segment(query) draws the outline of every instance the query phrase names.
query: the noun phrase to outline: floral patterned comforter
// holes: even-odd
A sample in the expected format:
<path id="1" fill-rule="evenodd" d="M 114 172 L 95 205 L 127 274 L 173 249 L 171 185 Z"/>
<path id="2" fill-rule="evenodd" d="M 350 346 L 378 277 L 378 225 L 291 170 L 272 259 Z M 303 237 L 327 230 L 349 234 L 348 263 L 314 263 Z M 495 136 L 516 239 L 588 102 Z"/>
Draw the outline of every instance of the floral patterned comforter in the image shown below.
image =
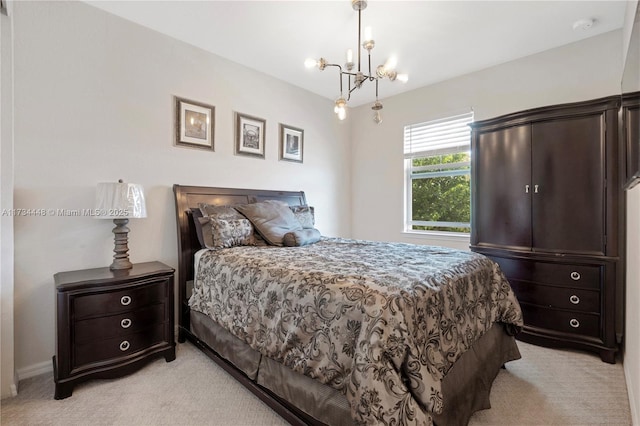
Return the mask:
<path id="1" fill-rule="evenodd" d="M 441 380 L 456 360 L 497 321 L 522 327 L 522 312 L 509 284 L 496 264 L 480 254 L 440 247 L 327 238 L 306 247 L 236 247 L 204 252 L 197 266 L 194 293 L 189 302 L 191 308 L 207 315 L 258 351 L 296 371 L 342 391 L 350 402 L 353 420 L 361 424 L 431 425 L 430 412 L 440 413 L 442 407 Z"/>

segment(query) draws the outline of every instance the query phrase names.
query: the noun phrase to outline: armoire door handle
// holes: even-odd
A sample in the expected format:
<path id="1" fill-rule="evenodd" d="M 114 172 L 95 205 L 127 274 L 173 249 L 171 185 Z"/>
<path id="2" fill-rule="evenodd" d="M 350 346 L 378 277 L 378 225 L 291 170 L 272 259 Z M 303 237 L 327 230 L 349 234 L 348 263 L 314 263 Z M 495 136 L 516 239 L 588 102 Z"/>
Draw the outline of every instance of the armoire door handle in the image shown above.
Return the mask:
<path id="1" fill-rule="evenodd" d="M 539 185 L 534 185 L 534 193 L 539 193 Z"/>
<path id="2" fill-rule="evenodd" d="M 525 185 L 525 193 L 529 193 L 530 187 L 529 185 Z"/>

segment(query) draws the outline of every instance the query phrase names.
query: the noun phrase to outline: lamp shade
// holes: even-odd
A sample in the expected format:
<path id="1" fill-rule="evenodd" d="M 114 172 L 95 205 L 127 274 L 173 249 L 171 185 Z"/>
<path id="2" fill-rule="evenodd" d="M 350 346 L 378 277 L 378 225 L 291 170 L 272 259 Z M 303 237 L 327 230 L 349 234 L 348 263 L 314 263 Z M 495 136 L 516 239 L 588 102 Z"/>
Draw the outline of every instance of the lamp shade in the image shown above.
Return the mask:
<path id="1" fill-rule="evenodd" d="M 140 184 L 117 182 L 98 183 L 96 193 L 96 217 L 103 219 L 115 219 L 142 218 L 146 218 L 146 209 L 143 188 Z"/>

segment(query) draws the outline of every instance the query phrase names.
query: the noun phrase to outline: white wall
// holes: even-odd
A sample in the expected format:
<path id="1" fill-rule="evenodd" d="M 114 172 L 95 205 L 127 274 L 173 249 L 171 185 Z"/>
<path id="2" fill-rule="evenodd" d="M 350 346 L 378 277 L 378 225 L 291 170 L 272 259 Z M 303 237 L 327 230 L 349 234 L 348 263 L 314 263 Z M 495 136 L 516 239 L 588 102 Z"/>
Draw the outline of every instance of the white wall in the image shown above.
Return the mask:
<path id="1" fill-rule="evenodd" d="M 0 358 L 0 398 L 16 395 L 16 387 L 14 355 L 14 272 L 13 217 L 3 213 L 0 217 L 0 307 L 1 316 L 0 327 L 0 347 L 2 351 Z M 0 133 L 1 137 L 0 148 L 0 208 L 11 210 L 13 206 L 13 111 L 12 28 L 11 10 L 7 9 L 7 14 L 0 14 Z"/>
<path id="2" fill-rule="evenodd" d="M 352 191 L 354 198 L 352 206 L 352 234 L 354 238 L 446 245 L 468 250 L 469 237 L 459 238 L 452 241 L 439 237 L 423 237 L 403 233 L 404 204 L 403 127 L 408 124 L 423 122 L 469 111 L 473 107 L 476 121 L 531 108 L 568 102 L 587 100 L 619 93 L 621 67 L 620 30 L 618 30 L 456 78 L 383 100 L 383 122 L 377 126 L 372 124 L 373 113 L 368 104 L 349 111 L 352 124 Z M 384 84 L 393 84 L 384 81 L 380 89 L 384 94 Z"/>
<path id="3" fill-rule="evenodd" d="M 80 2 L 16 2 L 14 15 L 15 77 L 15 207 L 30 209 L 92 209 L 97 182 L 123 180 L 142 184 L 146 191 L 148 218 L 130 221 L 129 247 L 132 262 L 158 260 L 177 268 L 177 242 L 172 183 L 263 189 L 305 190 L 309 202 L 316 207 L 317 227 L 326 235 L 349 236 L 350 158 L 348 124 L 335 121 L 331 101 L 124 20 Z M 15 332 L 16 367 L 22 377 L 49 369 L 54 351 L 54 272 L 105 266 L 111 264 L 113 247 L 112 222 L 83 217 L 46 216 L 16 217 L 15 224 Z M 173 146 L 173 94 L 216 106 L 215 153 Z M 234 110 L 266 119 L 266 160 L 234 156 Z M 304 164 L 278 161 L 278 122 L 303 128 L 305 140 Z"/>

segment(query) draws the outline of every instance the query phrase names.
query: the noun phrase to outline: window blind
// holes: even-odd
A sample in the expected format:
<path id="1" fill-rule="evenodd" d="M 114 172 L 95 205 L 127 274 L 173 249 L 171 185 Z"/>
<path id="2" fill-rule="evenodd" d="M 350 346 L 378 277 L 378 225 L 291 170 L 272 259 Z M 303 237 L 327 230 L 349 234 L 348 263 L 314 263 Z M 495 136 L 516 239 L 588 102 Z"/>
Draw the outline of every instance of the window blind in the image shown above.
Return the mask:
<path id="1" fill-rule="evenodd" d="M 459 152 L 468 151 L 470 146 L 470 127 L 467 125 L 473 122 L 473 112 L 472 112 L 437 120 L 405 126 L 404 131 L 404 154 L 405 158 L 410 158 L 430 155 L 445 154 Z"/>

